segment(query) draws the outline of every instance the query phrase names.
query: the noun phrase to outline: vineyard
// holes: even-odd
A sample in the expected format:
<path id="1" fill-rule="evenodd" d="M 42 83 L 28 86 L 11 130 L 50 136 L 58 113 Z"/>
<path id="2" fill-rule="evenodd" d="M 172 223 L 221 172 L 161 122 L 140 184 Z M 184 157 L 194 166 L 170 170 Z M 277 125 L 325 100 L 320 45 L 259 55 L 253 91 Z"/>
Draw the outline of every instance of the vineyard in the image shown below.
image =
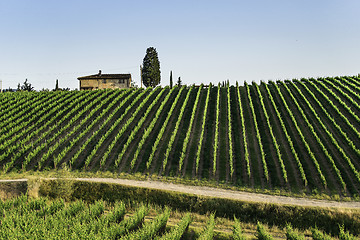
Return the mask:
<path id="1" fill-rule="evenodd" d="M 356 76 L 341 77 L 255 83 L 238 86 L 191 86 L 119 90 L 28 92 L 0 93 L 0 166 L 3 172 L 67 168 L 85 171 L 110 171 L 116 173 L 139 173 L 151 175 L 214 181 L 242 187 L 261 189 L 284 189 L 291 192 L 302 192 L 310 194 L 316 192 L 353 196 L 360 196 L 360 78 Z M 157 221 L 167 218 L 165 212 Z"/>
<path id="2" fill-rule="evenodd" d="M 79 200 L 71 202 L 66 202 L 62 199 L 49 200 L 43 197 L 35 199 L 24 196 L 0 202 L 0 210 L 2 214 L 0 228 L 0 239 L 7 239 L 115 239 L 158 239 L 232 239 L 299 239 L 311 239 L 320 240 L 333 238 L 315 227 L 304 231 L 295 230 L 290 224 L 283 229 L 270 229 L 259 222 L 255 225 L 243 223 L 236 218 L 232 220 L 216 219 L 215 214 L 201 215 L 184 212 L 175 212 L 166 207 L 151 206 L 138 203 L 130 206 L 120 202 L 111 203 L 100 200 L 90 203 Z M 339 239 L 357 239 L 340 225 L 338 235 Z"/>

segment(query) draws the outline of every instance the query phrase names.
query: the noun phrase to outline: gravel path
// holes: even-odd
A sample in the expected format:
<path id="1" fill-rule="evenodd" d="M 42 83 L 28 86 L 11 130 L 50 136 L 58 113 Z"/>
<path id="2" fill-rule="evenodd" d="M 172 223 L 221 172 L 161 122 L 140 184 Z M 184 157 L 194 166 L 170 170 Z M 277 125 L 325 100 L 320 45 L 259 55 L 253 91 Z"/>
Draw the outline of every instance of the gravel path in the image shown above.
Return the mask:
<path id="1" fill-rule="evenodd" d="M 5 180 L 1 180 L 0 178 L 0 183 L 3 182 L 23 182 L 29 180 L 25 178 L 23 179 L 19 179 Z"/>
<path id="2" fill-rule="evenodd" d="M 170 191 L 193 194 L 202 196 L 213 197 L 245 201 L 268 203 L 303 206 L 336 208 L 347 208 L 360 209 L 360 202 L 342 202 L 312 199 L 270 195 L 246 192 L 200 186 L 192 186 L 180 184 L 176 184 L 150 180 L 146 181 L 123 179 L 101 178 L 70 178 L 79 181 L 101 182 L 106 183 L 113 183 L 130 186 Z M 27 179 L 18 179 L 14 180 L 0 180 L 0 182 L 21 181 L 27 181 Z"/>

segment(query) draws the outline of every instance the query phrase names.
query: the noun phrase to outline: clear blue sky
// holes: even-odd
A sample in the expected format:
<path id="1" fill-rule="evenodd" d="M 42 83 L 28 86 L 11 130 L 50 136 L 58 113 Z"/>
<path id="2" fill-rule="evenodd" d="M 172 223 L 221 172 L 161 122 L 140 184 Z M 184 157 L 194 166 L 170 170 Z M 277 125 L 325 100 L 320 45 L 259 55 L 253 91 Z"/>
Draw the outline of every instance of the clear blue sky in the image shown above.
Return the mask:
<path id="1" fill-rule="evenodd" d="M 175 82 L 179 75 L 185 84 L 215 83 L 229 79 L 231 84 L 263 80 L 292 79 L 290 78 L 347 75 L 357 75 L 360 71 L 360 0 L 256 0 L 238 1 L 184 0 L 180 1 L 140 0 L 133 1 L 111 0 L 92 1 L 88 0 L 0 0 L 0 78 L 3 83 L 3 88 L 15 87 L 26 79 L 38 90 L 44 88 L 53 89 L 58 78 L 60 87 L 78 88 L 77 77 L 97 73 L 100 68 L 105 73 L 131 73 L 134 81 L 140 84 L 139 67 L 145 55 L 146 48 L 152 46 L 157 49 L 161 66 L 161 85 L 168 85 L 170 72 L 172 69 Z"/>

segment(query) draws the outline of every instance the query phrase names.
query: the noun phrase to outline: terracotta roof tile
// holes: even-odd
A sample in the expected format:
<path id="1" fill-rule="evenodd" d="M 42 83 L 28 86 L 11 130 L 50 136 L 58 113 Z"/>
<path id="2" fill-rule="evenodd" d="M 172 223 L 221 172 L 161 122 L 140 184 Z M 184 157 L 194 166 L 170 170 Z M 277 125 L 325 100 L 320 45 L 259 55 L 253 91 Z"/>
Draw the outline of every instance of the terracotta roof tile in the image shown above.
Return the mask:
<path id="1" fill-rule="evenodd" d="M 92 75 L 80 77 L 76 78 L 79 80 L 94 79 L 126 79 L 131 78 L 131 74 L 95 74 L 93 75 Z"/>

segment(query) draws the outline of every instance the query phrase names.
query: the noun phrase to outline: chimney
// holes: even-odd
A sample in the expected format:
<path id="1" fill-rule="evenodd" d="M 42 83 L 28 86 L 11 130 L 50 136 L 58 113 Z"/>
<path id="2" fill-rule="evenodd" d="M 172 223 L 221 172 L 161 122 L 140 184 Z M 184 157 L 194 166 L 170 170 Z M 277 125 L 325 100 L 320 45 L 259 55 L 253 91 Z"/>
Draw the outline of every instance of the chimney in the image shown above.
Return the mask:
<path id="1" fill-rule="evenodd" d="M 102 72 L 100 69 L 98 75 L 101 76 Z"/>

